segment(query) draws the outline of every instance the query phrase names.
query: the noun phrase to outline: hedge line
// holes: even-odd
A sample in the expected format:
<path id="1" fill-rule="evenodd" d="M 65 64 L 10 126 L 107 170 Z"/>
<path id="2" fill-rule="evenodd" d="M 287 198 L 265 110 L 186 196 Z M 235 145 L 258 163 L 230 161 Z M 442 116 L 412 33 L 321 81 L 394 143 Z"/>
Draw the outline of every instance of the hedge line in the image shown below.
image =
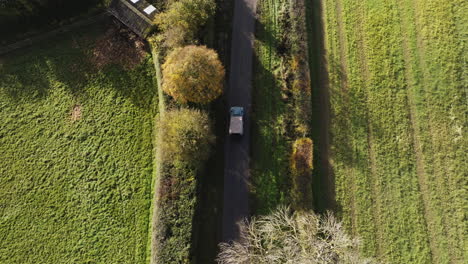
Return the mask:
<path id="1" fill-rule="evenodd" d="M 291 172 L 292 186 L 291 194 L 292 198 L 292 206 L 297 209 L 311 209 L 313 201 L 312 186 L 312 179 L 313 143 L 310 137 L 311 129 L 312 101 L 310 74 L 308 59 L 308 48 L 306 23 L 305 19 L 306 15 L 306 9 L 304 0 L 292 0 L 290 3 L 291 34 L 289 36 L 291 57 L 292 57 L 290 66 L 292 77 L 291 89 L 292 93 L 293 109 L 293 134 L 296 139 L 293 145 L 290 168 Z"/>
<path id="2" fill-rule="evenodd" d="M 197 170 L 183 163 L 161 163 L 160 187 L 158 197 L 157 224 L 154 229 L 154 248 L 153 263 L 163 264 L 166 263 L 190 263 L 190 257 L 192 230 L 192 225 L 197 199 L 196 191 L 197 187 Z"/>
<path id="3" fill-rule="evenodd" d="M 272 1 L 262 0 L 259 3 L 259 23 L 257 27 L 257 37 L 256 50 L 258 61 L 256 66 L 254 99 L 255 113 L 253 147 L 253 190 L 256 204 L 254 209 L 259 213 L 266 213 L 274 208 L 279 204 L 290 204 L 297 209 L 312 209 L 312 164 L 303 160 L 312 160 L 311 119 L 312 109 L 311 84 L 308 60 L 308 46 L 305 19 L 305 5 L 304 0 L 276 0 Z M 299 183 L 306 185 L 299 187 Z"/>
<path id="4" fill-rule="evenodd" d="M 155 264 L 178 263 L 189 263 L 193 262 L 193 251 L 192 242 L 194 217 L 199 198 L 198 191 L 200 183 L 198 179 L 205 164 L 194 164 L 186 160 L 170 160 L 162 158 L 165 153 L 160 153 L 155 158 L 155 166 L 158 167 L 155 186 L 155 196 L 153 212 L 152 228 L 151 263 Z M 153 59 L 155 59 L 155 65 L 159 84 L 163 83 L 160 66 L 164 63 L 167 54 L 171 52 L 172 47 L 165 45 L 163 39 L 161 39 L 162 34 L 152 36 L 149 40 L 153 47 Z M 160 107 L 165 109 L 160 110 L 161 114 L 167 113 L 173 109 L 183 109 L 188 107 L 177 102 L 169 96 L 163 93 L 162 86 L 158 85 L 160 97 Z M 171 2 L 165 0 L 156 3 L 162 8 Z M 162 142 L 161 138 L 156 141 L 156 149 Z M 156 133 L 162 133 L 161 129 L 156 129 Z M 148 1 L 154 4 L 156 0 Z"/>

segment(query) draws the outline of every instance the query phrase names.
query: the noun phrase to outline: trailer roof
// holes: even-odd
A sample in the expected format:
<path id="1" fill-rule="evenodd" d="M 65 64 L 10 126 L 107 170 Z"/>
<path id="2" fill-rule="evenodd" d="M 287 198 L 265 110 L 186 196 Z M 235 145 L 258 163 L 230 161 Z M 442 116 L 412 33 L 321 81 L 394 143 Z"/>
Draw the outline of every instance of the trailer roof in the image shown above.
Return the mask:
<path id="1" fill-rule="evenodd" d="M 137 34 L 142 37 L 146 37 L 148 33 L 153 25 L 154 19 L 157 13 L 157 9 L 155 7 L 144 0 L 113 0 L 109 6 L 108 11 L 115 17 Z"/>

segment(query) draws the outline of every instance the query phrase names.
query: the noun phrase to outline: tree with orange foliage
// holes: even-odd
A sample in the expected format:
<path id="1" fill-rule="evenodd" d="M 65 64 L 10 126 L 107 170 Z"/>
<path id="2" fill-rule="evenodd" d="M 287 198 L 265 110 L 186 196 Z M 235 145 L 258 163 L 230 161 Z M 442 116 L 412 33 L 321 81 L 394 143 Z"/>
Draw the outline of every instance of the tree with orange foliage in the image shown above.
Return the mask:
<path id="1" fill-rule="evenodd" d="M 191 45 L 181 48 L 175 48 L 167 57 L 166 62 L 162 65 L 163 73 L 163 90 L 170 95 L 176 100 L 182 103 L 192 102 L 195 103 L 208 103 L 219 97 L 222 93 L 225 73 L 225 69 L 220 61 L 216 52 L 203 46 L 197 46 Z"/>

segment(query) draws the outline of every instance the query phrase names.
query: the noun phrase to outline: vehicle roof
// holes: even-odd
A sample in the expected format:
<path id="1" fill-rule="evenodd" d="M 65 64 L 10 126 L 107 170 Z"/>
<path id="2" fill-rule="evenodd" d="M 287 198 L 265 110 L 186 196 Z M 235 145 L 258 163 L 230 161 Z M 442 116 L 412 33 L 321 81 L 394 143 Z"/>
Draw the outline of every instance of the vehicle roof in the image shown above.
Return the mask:
<path id="1" fill-rule="evenodd" d="M 232 116 L 230 120 L 230 125 L 229 130 L 230 134 L 243 134 L 243 120 L 242 116 Z"/>
<path id="2" fill-rule="evenodd" d="M 231 107 L 230 111 L 231 115 L 238 116 L 242 116 L 244 113 L 244 108 L 242 107 L 234 106 L 236 107 Z"/>

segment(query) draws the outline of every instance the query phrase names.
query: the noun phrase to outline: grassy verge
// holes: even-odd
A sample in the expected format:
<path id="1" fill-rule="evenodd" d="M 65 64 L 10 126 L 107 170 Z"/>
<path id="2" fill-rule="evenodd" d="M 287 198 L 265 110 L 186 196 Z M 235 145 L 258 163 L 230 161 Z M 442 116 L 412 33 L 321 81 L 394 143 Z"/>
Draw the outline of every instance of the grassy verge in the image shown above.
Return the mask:
<path id="1" fill-rule="evenodd" d="M 104 26 L 83 29 L 52 40 L 48 43 L 0 58 L 0 115 L 1 121 L 0 138 L 0 213 L 3 217 L 0 221 L 0 263 L 143 263 L 146 259 L 146 244 L 148 233 L 148 220 L 151 197 L 150 183 L 152 168 L 151 161 L 153 116 L 156 112 L 153 68 L 148 57 L 132 69 L 125 69 L 115 63 L 98 70 L 88 60 L 97 37 L 103 34 Z"/>
<path id="2" fill-rule="evenodd" d="M 264 214 L 284 203 L 291 203 L 294 196 L 291 192 L 293 183 L 290 164 L 293 151 L 293 143 L 296 139 L 310 136 L 310 121 L 311 103 L 310 84 L 304 23 L 305 8 L 302 1 L 263 0 L 258 2 L 259 20 L 257 24 L 255 50 L 253 105 L 252 163 L 252 189 L 254 200 L 253 210 L 257 213 Z"/>
<path id="3" fill-rule="evenodd" d="M 464 258 L 462 236 L 466 236 L 463 225 L 463 209 L 466 205 L 461 196 L 466 195 L 462 178 L 467 169 L 454 164 L 464 164 L 462 153 L 466 152 L 467 143 L 463 136 L 463 128 L 466 124 L 466 92 L 463 88 L 463 49 L 460 28 L 459 8 L 456 3 L 439 1 L 424 2 L 420 1 L 362 1 L 358 3 L 354 1 L 323 1 L 324 40 L 331 98 L 331 161 L 335 178 L 337 206 L 347 227 L 355 234 L 363 238 L 364 252 L 394 263 L 447 263 L 460 261 Z"/>

